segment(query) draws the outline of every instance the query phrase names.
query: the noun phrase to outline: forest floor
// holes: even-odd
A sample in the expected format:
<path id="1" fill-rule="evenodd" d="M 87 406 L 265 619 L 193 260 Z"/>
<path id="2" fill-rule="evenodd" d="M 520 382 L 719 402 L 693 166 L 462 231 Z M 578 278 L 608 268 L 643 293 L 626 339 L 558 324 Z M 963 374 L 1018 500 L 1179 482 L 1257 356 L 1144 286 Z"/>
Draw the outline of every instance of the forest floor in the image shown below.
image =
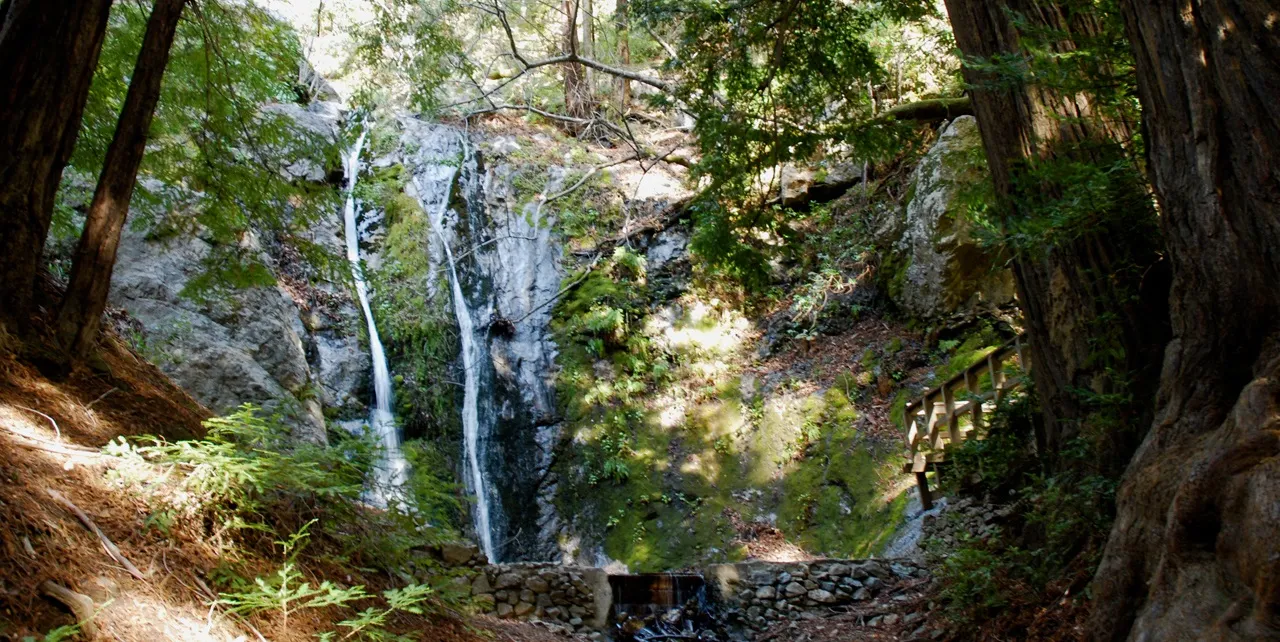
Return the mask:
<path id="1" fill-rule="evenodd" d="M 24 343 L 0 331 L 0 641 L 63 639 L 45 636 L 77 621 L 65 602 L 49 595 L 61 589 L 72 591 L 94 617 L 79 637 L 130 642 L 266 640 L 289 642 L 315 639 L 346 614 L 336 609 L 309 609 L 284 619 L 256 618 L 247 621 L 227 616 L 216 603 L 214 576 L 228 559 L 205 538 L 191 537 L 200 525 L 164 525 L 143 501 L 136 484 L 115 473 L 121 461 L 101 448 L 119 436 L 157 435 L 169 439 L 197 438 L 209 413 L 153 366 L 137 356 L 120 337 L 109 333 L 95 362 L 55 381 L 40 371 L 41 338 Z M 443 606 L 427 609 L 427 615 L 395 614 L 387 629 L 438 642 L 545 642 L 564 639 L 537 625 L 501 621 L 457 613 Z M 374 590 L 389 580 L 358 569 L 316 563 L 308 569 L 311 582 L 364 583 Z M 237 549 L 236 564 L 270 574 L 277 565 L 267 551 Z"/>

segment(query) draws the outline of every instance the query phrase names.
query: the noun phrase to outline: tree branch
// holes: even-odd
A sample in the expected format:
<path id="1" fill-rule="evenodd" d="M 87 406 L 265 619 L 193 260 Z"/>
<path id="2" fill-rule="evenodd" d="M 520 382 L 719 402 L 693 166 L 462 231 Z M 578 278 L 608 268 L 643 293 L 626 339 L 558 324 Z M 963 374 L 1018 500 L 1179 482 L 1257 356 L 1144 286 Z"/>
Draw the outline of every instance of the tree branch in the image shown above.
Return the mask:
<path id="1" fill-rule="evenodd" d="M 523 67 L 517 77 L 528 71 L 541 67 L 564 64 L 579 64 L 613 76 L 646 84 L 666 93 L 674 93 L 672 85 L 659 79 L 602 63 L 593 59 L 582 56 L 575 50 L 566 54 L 530 61 L 521 54 L 517 45 L 513 30 L 507 18 L 505 10 L 494 0 L 490 12 L 498 18 L 504 30 L 512 55 Z"/>
<path id="2" fill-rule="evenodd" d="M 958 98 L 946 98 L 932 99 L 898 105 L 881 113 L 876 119 L 881 120 L 891 117 L 899 121 L 939 121 L 953 118 L 964 115 L 973 115 L 973 110 L 970 98 L 966 96 Z"/>

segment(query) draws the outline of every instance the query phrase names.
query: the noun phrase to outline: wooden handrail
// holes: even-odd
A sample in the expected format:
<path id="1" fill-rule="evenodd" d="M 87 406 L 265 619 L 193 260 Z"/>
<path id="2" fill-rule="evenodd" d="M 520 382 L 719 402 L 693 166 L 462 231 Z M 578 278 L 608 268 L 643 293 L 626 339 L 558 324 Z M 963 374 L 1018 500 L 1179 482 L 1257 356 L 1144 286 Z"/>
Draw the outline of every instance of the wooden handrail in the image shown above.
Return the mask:
<path id="1" fill-rule="evenodd" d="M 905 437 L 909 451 L 909 461 L 903 471 L 916 474 L 923 506 L 926 510 L 932 506 L 926 475 L 929 464 L 936 464 L 944 460 L 944 442 L 957 443 L 972 436 L 974 429 L 980 426 L 985 415 L 984 403 L 997 403 L 1021 385 L 1019 379 L 1009 380 L 1005 377 L 1004 367 L 1007 362 L 1016 360 L 1025 372 L 1032 366 L 1023 351 L 1022 336 L 1018 336 L 1005 344 L 992 350 L 974 364 L 940 384 L 924 392 L 920 399 L 907 404 L 904 411 Z M 984 372 L 990 376 L 990 390 L 981 390 L 980 378 Z M 970 425 L 964 429 L 960 426 L 960 417 L 971 415 Z M 957 400 L 956 391 L 962 387 L 965 396 Z"/>

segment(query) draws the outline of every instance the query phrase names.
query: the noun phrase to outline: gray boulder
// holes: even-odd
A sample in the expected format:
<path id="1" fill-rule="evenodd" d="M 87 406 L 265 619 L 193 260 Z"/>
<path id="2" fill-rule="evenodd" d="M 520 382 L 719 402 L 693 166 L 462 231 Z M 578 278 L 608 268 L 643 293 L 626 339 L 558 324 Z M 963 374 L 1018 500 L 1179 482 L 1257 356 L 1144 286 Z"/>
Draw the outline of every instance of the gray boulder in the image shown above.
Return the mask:
<path id="1" fill-rule="evenodd" d="M 983 246 L 977 237 L 975 224 L 967 217 L 962 196 L 986 179 L 987 174 L 977 122 L 972 116 L 962 116 L 946 126 L 933 147 L 920 162 L 915 171 L 905 210 L 898 221 L 882 221 L 877 233 L 893 238 L 889 270 L 889 296 L 906 311 L 919 318 L 934 318 L 991 309 L 1013 302 L 1015 291 L 1011 272 L 1001 264 L 1000 258 Z"/>
<path id="2" fill-rule="evenodd" d="M 325 427 L 322 409 L 310 386 L 312 380 L 303 339 L 306 333 L 293 300 L 278 286 L 244 288 L 200 303 L 185 295 L 183 290 L 203 269 L 203 260 L 212 250 L 212 245 L 199 237 L 183 235 L 168 239 L 152 239 L 135 230 L 126 230 L 122 237 L 110 295 L 112 304 L 123 308 L 146 329 L 134 341 L 141 351 L 201 403 L 222 414 L 244 403 L 253 403 L 284 417 L 298 438 L 324 443 Z"/>

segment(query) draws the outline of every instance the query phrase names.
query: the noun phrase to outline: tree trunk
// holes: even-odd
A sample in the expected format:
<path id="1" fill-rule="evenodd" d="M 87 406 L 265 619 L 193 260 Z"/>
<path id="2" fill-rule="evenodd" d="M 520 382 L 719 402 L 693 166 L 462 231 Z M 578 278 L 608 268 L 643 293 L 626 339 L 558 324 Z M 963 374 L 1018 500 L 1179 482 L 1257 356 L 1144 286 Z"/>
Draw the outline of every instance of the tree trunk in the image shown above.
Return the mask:
<path id="1" fill-rule="evenodd" d="M 1166 352 L 1153 426 L 1125 474 L 1118 498 L 1118 516 L 1094 584 L 1094 609 L 1089 625 L 1092 640 L 1274 640 L 1280 638 L 1280 373 L 1280 141 L 1280 39 L 1277 34 L 1278 0 L 1126 0 L 1123 4 L 1146 120 L 1149 165 L 1162 211 L 1161 219 L 1173 272 L 1171 314 L 1174 337 Z"/>
<path id="2" fill-rule="evenodd" d="M 57 318 L 58 338 L 62 346 L 73 358 L 80 359 L 88 354 L 97 337 L 101 316 L 105 308 L 122 228 L 126 220 L 153 115 L 160 96 L 162 80 L 185 0 L 158 0 L 153 8 L 113 139 L 108 149 L 100 177 L 86 217 L 86 222 L 74 256 L 69 284 Z"/>
<path id="3" fill-rule="evenodd" d="M 629 42 L 630 19 L 629 12 L 629 0 L 617 0 L 615 12 L 615 21 L 618 37 L 617 53 L 620 67 L 627 68 L 631 65 L 631 56 Z M 625 78 L 616 78 L 619 110 L 620 117 L 625 118 L 631 103 L 631 81 Z"/>
<path id="4" fill-rule="evenodd" d="M 575 118 L 586 118 L 590 116 L 585 85 L 585 68 L 580 63 L 568 63 L 563 65 L 565 106 L 567 116 Z M 577 25 L 578 17 L 578 0 L 564 0 L 563 8 L 567 18 L 564 33 L 564 48 L 566 53 L 573 54 L 579 54 L 578 31 Z"/>
<path id="5" fill-rule="evenodd" d="M 594 59 L 596 54 L 594 20 L 595 13 L 593 0 L 580 0 L 581 6 L 581 56 Z M 590 96 L 595 94 L 595 70 L 586 67 L 585 72 L 586 87 Z"/>
<path id="6" fill-rule="evenodd" d="M 0 249 L 0 321 L 23 333 L 29 326 L 35 280 L 42 265 L 43 249 L 61 176 L 73 150 L 106 29 L 111 0 L 6 0 L 0 10 L 0 111 Z"/>
<path id="7" fill-rule="evenodd" d="M 1047 457 L 1051 463 L 1063 445 L 1098 417 L 1091 398 L 1127 389 L 1132 402 L 1123 407 L 1110 409 L 1129 430 L 1098 429 L 1099 462 L 1121 470 L 1149 422 L 1160 352 L 1167 338 L 1162 328 L 1163 296 L 1154 297 L 1157 310 L 1144 309 L 1138 304 L 1143 274 L 1158 260 L 1155 215 L 1136 176 L 1131 181 L 1113 186 L 1125 203 L 1136 204 L 1134 211 L 1096 211 L 1085 227 L 1016 249 L 1013 268 L 1034 364 L 1032 373 L 1044 416 Z M 987 73 L 968 64 L 965 68 L 1004 226 L 1011 230 L 1041 214 L 1037 204 L 1063 195 L 1071 186 L 1052 171 L 1071 162 L 1108 167 L 1124 157 L 1123 142 L 1133 137 L 1130 123 L 1097 112 L 1092 96 Z M 1100 27 L 1095 17 L 1077 7 L 1069 13 L 1050 0 L 946 0 L 958 47 L 969 59 L 1027 58 L 1026 48 L 1013 16 L 1020 16 L 1023 25 L 1078 36 L 1097 34 Z M 1077 48 L 1072 40 L 1063 40 L 1047 44 L 1055 52 L 1068 53 Z M 1123 351 L 1122 363 L 1109 363 L 1098 355 Z"/>

